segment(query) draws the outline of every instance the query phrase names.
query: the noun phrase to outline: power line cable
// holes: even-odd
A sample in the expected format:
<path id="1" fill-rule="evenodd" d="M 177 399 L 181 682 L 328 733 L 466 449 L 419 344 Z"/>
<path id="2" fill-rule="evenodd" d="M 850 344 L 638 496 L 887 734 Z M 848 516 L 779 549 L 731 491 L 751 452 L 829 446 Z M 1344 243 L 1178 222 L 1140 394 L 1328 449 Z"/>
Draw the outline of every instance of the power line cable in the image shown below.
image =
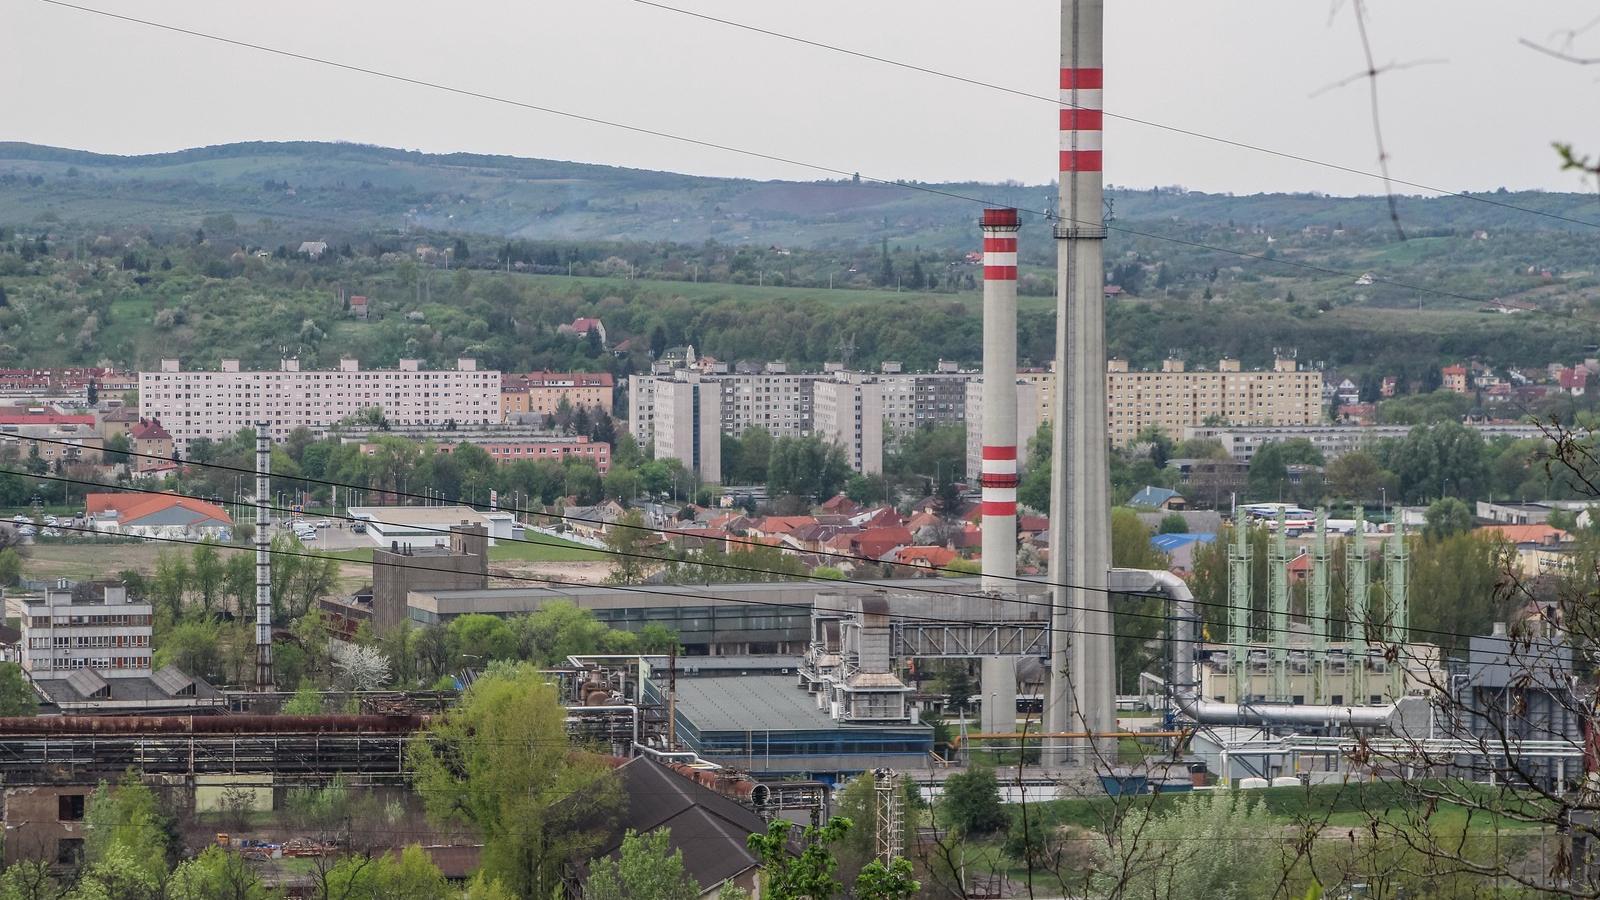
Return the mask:
<path id="1" fill-rule="evenodd" d="M 877 588 L 879 582 L 857 579 L 793 574 L 729 563 L 696 561 L 608 548 L 586 548 L 598 554 L 666 563 L 686 563 L 732 571 L 781 577 L 798 581 L 815 581 L 823 585 L 845 583 Z M 888 563 L 865 556 L 828 551 L 796 551 L 811 555 L 911 569 L 918 574 L 931 573 L 968 577 L 973 573 L 942 567 L 926 567 L 911 563 Z M 636 530 L 652 534 L 699 537 L 691 532 L 612 522 L 527 510 L 530 515 Z M 371 491 L 369 487 L 291 475 L 274 475 L 275 478 L 360 491 Z M 1039 588 L 1055 586 L 1056 582 L 1013 575 L 996 574 L 991 578 Z M 379 491 L 410 499 L 443 500 L 475 510 L 478 505 L 458 498 L 446 498 L 395 491 Z M 907 591 L 967 598 L 974 594 L 907 585 L 898 589 Z M 44 478 L 73 484 L 114 487 L 93 482 L 40 475 L 35 476 L 12 470 L 0 470 L 0 474 Z M 217 463 L 190 462 L 185 464 L 231 472 L 254 474 L 254 470 Z M 1004 602 L 1018 605 L 1057 608 L 1051 603 L 1009 596 Z M 748 539 L 739 539 L 729 536 L 723 542 L 772 550 L 771 545 Z M 257 502 L 244 505 L 282 512 L 294 512 L 293 507 L 279 507 L 257 497 Z M 35 440 L 75 447 L 79 445 L 57 439 L 27 438 L 0 435 L 0 440 Z M 1130 594 L 1103 588 L 1074 585 L 1060 585 L 1071 589 L 1108 594 Z M 558 546 L 545 541 L 514 537 L 496 539 L 536 546 Z M 173 497 L 174 492 L 129 486 L 120 490 Z M 444 537 L 452 533 L 449 528 L 419 525 L 416 529 Z M 331 513 L 326 516 L 352 522 L 367 522 L 359 517 Z M 158 455 L 124 451 L 126 455 L 166 460 Z M 1196 599 L 1195 604 L 1234 609 L 1231 605 L 1210 603 Z M 175 495 L 202 501 L 206 498 L 179 493 Z M 1329 617 L 1328 622 L 1345 621 Z M 1164 597 L 1160 594 L 1146 594 L 1151 597 Z"/>
<path id="2" fill-rule="evenodd" d="M 1466 200 L 1579 225 L 1600 228 L 1600 222 L 1579 219 L 1504 202 L 1490 198 L 1384 175 L 1287 151 L 1282 151 L 1216 135 L 1104 110 L 1103 117 L 1127 122 L 1336 171 L 1414 188 L 1453 198 Z M 1061 99 L 866 52 L 649 0 L 630 0 L 640 5 L 853 57 L 1028 99 L 1043 101 L 1064 108 L 1085 108 Z"/>
<path id="3" fill-rule="evenodd" d="M 856 178 L 876 184 L 898 187 L 987 206 L 1008 205 L 922 184 L 865 175 L 858 172 L 734 146 L 495 95 L 255 43 L 56 0 L 38 0 L 51 5 L 252 50 L 444 92 L 650 136 L 807 169 L 846 178 Z M 1487 304 L 1493 299 L 1415 285 L 1366 273 L 1354 273 L 1145 232 L 1103 221 L 1082 221 L 1069 219 L 1052 210 L 1026 210 L 1045 219 L 1085 227 L 1093 227 L 1156 240 L 1171 242 L 1242 258 L 1350 278 L 1371 276 L 1372 282 L 1426 294 Z"/>
<path id="4" fill-rule="evenodd" d="M 586 548 L 597 554 L 667 563 L 689 564 L 759 575 L 776 576 L 783 580 L 813 581 L 825 586 L 843 583 L 875 588 L 880 586 L 880 582 L 861 579 L 825 577 L 811 574 L 786 573 L 752 566 L 682 559 L 613 549 Z M 897 585 L 898 590 L 962 598 L 970 598 L 976 595 L 971 593 L 910 585 Z M 994 575 L 993 578 L 1036 587 L 1050 587 L 1056 583 L 1013 575 Z M 969 577 L 971 573 L 941 567 L 933 568 L 898 562 L 892 565 L 910 568 L 920 573 L 927 571 Z M 1004 603 L 1022 606 L 1033 606 L 1046 609 L 1059 608 L 1052 602 L 1041 602 L 1017 596 L 1003 598 Z M 121 490 L 163 496 L 180 496 L 201 501 L 205 498 L 151 488 L 129 487 Z M 1111 595 L 1141 595 L 1140 592 L 1119 592 L 1105 588 L 1065 585 L 1069 588 Z M 257 502 L 245 505 L 279 512 L 295 512 L 294 507 L 276 506 L 257 497 Z M 611 522 L 609 527 L 624 527 L 653 534 L 689 534 Z M 451 529 L 417 524 L 416 530 L 447 537 L 452 533 Z M 514 537 L 496 539 L 538 546 L 557 546 L 548 542 Z M 363 489 L 345 484 L 319 481 L 295 476 L 282 476 L 291 479 L 358 490 Z M 104 486 L 93 482 L 40 475 L 36 477 L 76 484 Z M 368 521 L 348 514 L 342 515 L 335 512 L 325 516 L 355 523 Z M 845 554 L 828 554 L 852 560 L 872 563 L 877 561 L 869 557 Z M 1226 610 L 1234 609 L 1232 605 L 1195 600 L 1196 604 L 1202 606 L 1216 606 Z M 769 549 L 770 545 L 754 541 L 742 540 L 737 543 Z M 192 465 L 206 466 L 229 470 L 235 468 L 218 464 L 194 463 Z M 475 510 L 473 504 L 457 499 L 448 502 Z M 1323 620 L 1329 623 L 1346 621 L 1329 616 Z M 22 474 L 12 470 L 0 470 L 0 474 Z M 1165 595 L 1150 593 L 1142 596 L 1161 598 Z M 407 494 L 403 496 L 419 498 L 423 495 Z M 129 455 L 152 456 L 149 454 L 134 454 L 129 450 Z M 596 520 L 577 519 L 577 521 L 592 522 Z M 449 498 L 430 497 L 436 501 Z M 1308 612 L 1305 620 L 1313 621 Z"/>
<path id="5" fill-rule="evenodd" d="M 809 612 L 814 605 L 738 598 L 705 594 L 652 589 L 635 585 L 600 585 L 527 575 L 502 574 L 493 576 L 503 580 L 522 581 L 563 587 L 616 590 L 680 599 L 702 599 L 796 610 Z M 219 549 L 254 552 L 254 548 L 221 544 L 213 540 L 152 536 L 145 536 L 140 539 L 196 546 L 211 546 Z M 62 483 L 98 487 L 106 487 L 96 482 L 51 475 L 37 475 L 0 468 L 0 475 L 18 475 Z M 935 623 L 989 624 L 983 620 L 896 613 L 897 618 Z M 281 548 L 269 548 L 268 552 L 286 556 L 360 563 L 364 561 L 311 552 L 297 552 Z M 1113 595 L 1168 600 L 1166 595 L 1154 592 L 1124 591 L 1068 585 L 1076 589 Z M 1071 605 L 1062 605 L 1005 597 L 998 602 L 1052 609 L 1065 609 L 1078 612 L 1097 611 Z M 1059 629 L 1046 625 L 1045 633 L 1073 635 L 1116 636 L 1114 632 L 1103 632 L 1077 628 Z M 1409 626 L 1406 632 L 1467 639 L 1475 635 Z M 1292 637 L 1300 633 L 1292 627 L 1280 629 L 1264 623 L 1251 629 L 1266 634 L 1283 633 Z M 69 526 L 58 524 L 49 527 L 102 537 L 106 534 L 87 526 Z M 1122 615 L 1170 623 L 1172 616 L 1126 611 Z M 1230 610 L 1241 607 L 1193 598 L 1192 605 Z M 433 572 L 438 571 L 430 567 L 374 561 L 370 564 Z M 938 591 L 896 584 L 895 589 L 910 591 L 922 590 L 959 597 L 970 598 L 977 595 Z M 1205 645 L 1259 647 L 1260 643 L 1202 640 Z M 151 489 L 132 489 L 137 492 L 199 500 L 203 498 Z M 1347 622 L 1334 616 L 1312 617 L 1307 614 L 1300 617 L 1307 621 L 1320 620 L 1330 624 Z M 1016 578 L 1022 583 L 1048 588 L 1056 583 Z M 269 504 L 246 504 L 281 511 L 287 509 Z M 772 575 L 785 575 L 765 570 L 750 568 L 750 572 Z M 1387 642 L 1369 639 L 1370 646 L 1381 647 Z M 875 582 L 859 581 L 853 583 L 865 586 L 880 586 Z M 613 555 L 611 550 L 594 550 L 599 554 Z M 1022 625 L 1042 620 L 1017 620 Z M 838 583 L 837 579 L 822 579 L 830 583 Z M 1253 606 L 1247 608 L 1254 612 L 1262 611 Z M 349 517 L 339 517 L 354 521 L 365 521 Z"/>

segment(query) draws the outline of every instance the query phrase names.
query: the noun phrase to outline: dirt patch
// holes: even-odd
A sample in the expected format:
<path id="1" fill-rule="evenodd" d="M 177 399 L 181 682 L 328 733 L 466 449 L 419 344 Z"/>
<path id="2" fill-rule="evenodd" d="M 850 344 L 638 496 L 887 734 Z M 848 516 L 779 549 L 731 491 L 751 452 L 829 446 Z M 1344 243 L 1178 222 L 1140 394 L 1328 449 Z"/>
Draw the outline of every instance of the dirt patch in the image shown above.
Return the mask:
<path id="1" fill-rule="evenodd" d="M 553 582 L 588 584 L 598 584 L 603 582 L 612 572 L 612 563 L 601 561 L 586 562 L 532 562 L 498 563 L 491 567 L 491 585 L 498 587 L 524 587 L 537 586 L 535 579 L 546 579 Z"/>

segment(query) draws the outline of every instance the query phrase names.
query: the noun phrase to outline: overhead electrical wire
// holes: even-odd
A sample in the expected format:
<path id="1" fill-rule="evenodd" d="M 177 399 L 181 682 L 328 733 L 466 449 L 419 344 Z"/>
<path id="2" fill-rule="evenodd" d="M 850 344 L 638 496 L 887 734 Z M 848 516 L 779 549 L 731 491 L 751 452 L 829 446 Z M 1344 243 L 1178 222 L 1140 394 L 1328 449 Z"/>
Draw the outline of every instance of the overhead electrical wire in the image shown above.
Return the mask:
<path id="1" fill-rule="evenodd" d="M 875 587 L 881 583 L 862 579 L 836 578 L 807 574 L 796 575 L 729 563 L 705 562 L 628 551 L 589 548 L 593 553 L 664 563 L 691 563 L 699 566 L 827 584 L 852 584 Z M 870 557 L 833 551 L 794 551 L 809 555 L 911 569 L 915 574 L 932 573 L 968 577 L 974 573 L 947 568 L 878 560 Z M 650 534 L 701 537 L 691 532 L 616 522 L 609 523 L 558 513 L 523 510 L 527 515 L 642 531 Z M 158 495 L 180 496 L 201 500 L 205 498 L 151 488 L 121 487 L 59 476 L 33 475 L 23 472 L 0 469 L 0 473 Z M 379 494 L 463 506 L 474 510 L 483 505 L 462 499 L 379 490 Z M 370 487 L 293 475 L 276 475 L 272 478 L 349 490 L 373 492 Z M 992 578 L 1038 588 L 1056 586 L 1057 582 L 1014 575 L 995 574 Z M 254 474 L 254 470 L 217 463 L 185 462 L 186 465 L 242 474 Z M 966 598 L 973 594 L 906 585 L 896 587 L 906 591 Z M 1159 593 L 1142 594 L 1068 584 L 1063 587 L 1090 592 L 1165 598 Z M 730 536 L 723 539 L 723 543 L 774 550 L 771 544 Z M 0 435 L 0 440 L 37 441 L 76 447 L 80 445 L 57 439 L 27 438 Z M 1007 597 L 1005 603 L 1055 609 L 1052 603 Z M 536 546 L 557 546 L 547 542 L 524 537 L 496 539 Z M 283 512 L 293 512 L 292 508 L 259 502 L 243 505 Z M 451 534 L 448 528 L 416 526 L 418 530 L 443 536 Z M 365 522 L 357 517 L 332 513 L 324 517 L 353 522 Z M 129 456 L 166 460 L 160 456 L 132 451 L 120 451 Z M 1230 609 L 1235 607 L 1195 599 L 1196 605 Z M 1448 632 L 1434 633 L 1462 638 L 1466 635 Z M 1327 622 L 1345 621 L 1329 616 Z"/>
<path id="2" fill-rule="evenodd" d="M 730 603 L 809 611 L 814 607 L 810 604 L 754 600 L 685 591 L 660 590 L 638 585 L 604 585 L 498 572 L 494 578 L 573 588 L 617 590 L 678 599 L 707 599 Z M 750 567 L 731 566 L 737 570 L 781 577 L 785 581 L 816 580 L 825 584 L 846 583 L 879 588 L 880 582 L 793 575 Z M 57 475 L 42 475 L 0 468 L 0 475 L 14 475 L 59 483 L 93 487 L 113 487 L 96 482 Z M 212 540 L 162 537 L 140 537 L 144 540 L 253 552 L 253 547 L 224 545 Z M 1089 611 L 1082 607 L 1027 600 L 1016 597 L 1002 597 L 1000 603 L 1080 612 Z M 1166 595 L 1157 592 L 1117 591 L 1105 588 L 1064 585 L 1070 588 L 1113 595 L 1167 600 Z M 987 620 L 967 619 L 896 613 L 897 618 L 934 623 L 962 622 L 969 624 L 988 624 Z M 318 559 L 331 559 L 346 563 L 365 562 L 321 553 L 290 551 L 271 547 L 268 552 L 288 556 Z M 1465 633 L 1408 626 L 1407 633 L 1457 638 L 1469 638 L 1475 636 Z M 943 594 L 969 599 L 978 595 L 896 584 L 895 590 Z M 1048 633 L 1117 636 L 1113 633 L 1072 628 L 1061 629 L 1046 626 L 1043 630 Z M 180 497 L 205 501 L 202 497 L 147 488 L 131 488 L 131 492 Z M 1164 622 L 1171 621 L 1171 616 L 1124 610 L 1116 614 Z M 1245 607 L 1193 598 L 1193 606 L 1220 609 L 1226 611 Z M 1251 631 L 1304 635 L 1292 627 L 1279 629 L 1268 624 L 1252 625 Z M 91 527 L 58 525 L 48 527 L 101 537 L 107 536 Z M 1211 646 L 1233 646 L 1258 647 L 1259 643 L 1242 643 L 1208 639 L 1202 642 Z M 425 571 L 437 571 L 428 567 L 394 563 L 381 563 L 375 560 L 371 564 Z M 1298 617 L 1306 621 L 1321 620 L 1329 624 L 1348 622 L 1335 616 L 1313 617 L 1307 614 Z M 1017 577 L 1012 580 L 1038 587 L 1050 587 L 1059 583 Z M 288 512 L 293 508 L 264 503 L 243 506 Z M 367 521 L 355 517 L 332 514 L 325 517 L 357 522 Z M 623 555 L 609 549 L 593 549 L 594 553 L 601 555 Z M 715 584 L 685 586 L 710 591 Z M 1373 640 L 1369 644 L 1375 647 L 1385 646 L 1385 641 Z M 652 557 L 662 561 L 683 562 L 669 557 Z M 511 543 L 541 543 L 511 538 Z M 445 530 L 421 527 L 421 530 L 449 533 Z M 1253 612 L 1265 612 L 1252 605 L 1248 609 Z M 1384 622 L 1380 620 L 1369 624 L 1382 626 Z M 1019 620 L 1020 624 L 1041 620 Z"/>
<path id="3" fill-rule="evenodd" d="M 38 0 L 46 4 L 242 48 L 457 95 L 734 154 L 784 164 L 846 178 L 857 178 L 871 183 L 907 189 L 987 206 L 1009 205 L 927 185 L 867 175 L 845 169 L 749 149 L 510 98 L 381 70 L 117 13 L 58 0 Z M 1424 294 L 1489 304 L 1493 299 L 1412 284 L 1365 272 L 1351 272 L 1137 230 L 1110 222 L 1073 220 L 1051 210 L 1023 210 L 1047 220 L 1065 222 L 1075 226 L 1097 227 L 1138 237 L 1174 243 L 1235 257 L 1353 279 L 1370 277 L 1372 282 Z"/>
<path id="4" fill-rule="evenodd" d="M 597 554 L 669 564 L 688 564 L 730 571 L 780 577 L 785 580 L 817 582 L 820 586 L 850 584 L 866 587 L 880 587 L 882 582 L 856 578 L 836 578 L 811 574 L 793 574 L 732 563 L 694 560 L 606 548 L 586 548 Z M 879 565 L 889 565 L 910 569 L 918 575 L 929 572 L 966 577 L 972 573 L 941 567 L 928 567 L 910 563 L 886 562 L 865 556 L 824 551 L 793 551 L 795 552 Z M 615 522 L 609 523 L 558 514 L 524 510 L 527 514 L 636 530 L 651 534 L 699 536 L 688 532 Z M 398 496 L 466 507 L 475 511 L 481 505 L 460 499 L 395 492 L 382 492 Z M 958 598 L 971 598 L 973 593 L 910 585 L 896 585 L 897 590 Z M 1052 587 L 1056 582 L 1013 575 L 995 574 L 992 578 L 1035 588 Z M 1069 585 L 1064 587 L 1096 593 L 1164 599 L 1163 594 L 1116 591 L 1104 588 Z M 274 476 L 281 479 L 361 491 L 371 489 L 345 483 L 326 481 L 299 476 Z M 1081 610 L 1073 606 L 1059 607 L 1051 602 L 1030 600 L 1017 595 L 1002 599 L 1010 605 Z M 200 500 L 206 498 L 156 489 L 128 486 L 118 490 L 164 496 L 177 496 Z M 66 483 L 112 487 L 80 479 L 71 479 L 60 476 L 33 475 L 26 476 Z M 724 542 L 774 550 L 771 544 L 728 536 Z M 294 512 L 293 508 L 275 505 L 259 500 L 244 506 L 281 512 Z M 498 540 L 535 546 L 564 546 L 525 537 Z M 453 534 L 449 528 L 417 525 L 416 530 L 444 537 Z M 189 465 L 243 473 L 241 468 L 214 463 L 185 463 Z M 322 516 L 354 523 L 367 521 L 348 514 L 330 513 Z M 1231 610 L 1236 606 L 1195 599 L 1195 605 Z M 155 455 L 126 451 L 128 455 L 156 459 L 164 459 Z M 1317 617 L 1328 623 L 1347 621 L 1331 616 Z M 0 469 L 0 474 L 24 475 L 18 471 Z M 50 439 L 38 439 L 50 443 L 71 443 Z M 1442 635 L 1463 637 L 1456 633 L 1436 632 Z M 1315 620 L 1307 612 L 1306 621 Z"/>
<path id="5" fill-rule="evenodd" d="M 1578 225 L 1600 228 L 1600 223 L 1508 203 L 1483 196 L 1452 190 L 1360 169 L 1345 165 L 1151 120 L 1094 108 L 1105 117 L 1327 169 L 1418 189 L 1451 198 L 1462 199 Z M 1063 108 L 1082 108 L 1065 100 L 854 49 L 650 0 L 627 0 L 639 5 L 836 53 L 1028 99 L 1038 100 Z"/>

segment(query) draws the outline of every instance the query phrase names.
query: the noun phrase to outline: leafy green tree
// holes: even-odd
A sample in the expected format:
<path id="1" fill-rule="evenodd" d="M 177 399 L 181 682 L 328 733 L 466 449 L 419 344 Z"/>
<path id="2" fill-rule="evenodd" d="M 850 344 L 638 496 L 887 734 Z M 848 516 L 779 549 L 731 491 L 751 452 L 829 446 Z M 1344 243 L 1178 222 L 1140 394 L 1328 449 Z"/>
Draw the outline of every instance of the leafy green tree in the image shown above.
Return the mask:
<path id="1" fill-rule="evenodd" d="M 0 551 L 0 587 L 8 587 L 16 585 L 21 579 L 23 568 L 22 557 L 15 547 L 8 547 Z"/>
<path id="2" fill-rule="evenodd" d="M 208 615 L 219 599 L 226 573 L 224 564 L 216 545 L 208 540 L 194 547 L 191 557 L 191 569 L 194 588 L 200 597 L 203 608 Z"/>
<path id="3" fill-rule="evenodd" d="M 157 668 L 173 665 L 186 673 L 210 680 L 219 679 L 222 673 L 221 626 L 213 619 L 195 616 L 182 619 L 163 633 L 158 634 L 155 643 L 155 664 Z"/>
<path id="4" fill-rule="evenodd" d="M 1487 486 L 1488 474 L 1485 443 L 1479 433 L 1457 422 L 1414 427 L 1406 437 L 1380 443 L 1380 453 L 1384 466 L 1396 474 L 1402 496 L 1409 503 L 1451 496 L 1471 498 L 1479 496 Z"/>
<path id="5" fill-rule="evenodd" d="M 1003 828 L 1010 822 L 1001 803 L 997 778 L 991 768 L 972 768 L 952 776 L 946 780 L 939 812 L 951 826 L 966 835 L 979 835 L 990 834 Z"/>
<path id="6" fill-rule="evenodd" d="M 167 885 L 167 900 L 270 900 L 277 895 L 263 883 L 253 867 L 239 855 L 214 846 L 206 849 L 193 859 L 182 863 L 175 869 Z"/>
<path id="7" fill-rule="evenodd" d="M 1247 478 L 1247 487 L 1252 499 L 1274 501 L 1291 496 L 1292 491 L 1287 470 L 1288 465 L 1322 465 L 1324 460 L 1321 452 L 1307 439 L 1269 442 L 1258 449 L 1251 462 Z"/>
<path id="8" fill-rule="evenodd" d="M 170 822 L 160 809 L 154 792 L 140 781 L 131 770 L 121 778 L 114 789 L 102 781 L 88 799 L 84 819 L 84 860 L 92 867 L 99 864 L 115 862 L 119 851 L 144 875 L 153 881 L 167 874 Z"/>
<path id="9" fill-rule="evenodd" d="M 583 893 L 585 900 L 695 900 L 701 895 L 701 887 L 686 871 L 681 850 L 673 850 L 670 846 L 670 830 L 662 828 L 641 836 L 631 829 L 626 832 L 618 858 L 603 857 L 594 861 Z"/>
<path id="10" fill-rule="evenodd" d="M 187 561 L 179 550 L 165 549 L 158 554 L 154 574 L 149 585 L 150 599 L 159 607 L 163 607 L 174 621 L 183 616 L 184 599 L 191 586 L 191 573 Z"/>
<path id="11" fill-rule="evenodd" d="M 851 471 L 842 449 L 815 436 L 801 438 L 787 437 L 778 439 L 773 444 L 768 467 L 768 488 L 770 496 L 794 495 L 820 502 L 840 492 Z"/>
<path id="12" fill-rule="evenodd" d="M 97 858 L 84 867 L 71 891 L 66 896 L 68 900 L 163 900 L 163 882 L 167 873 L 165 857 L 153 859 L 139 856 L 136 849 L 129 845 L 120 843 L 111 846 Z"/>
<path id="13" fill-rule="evenodd" d="M 304 681 L 292 697 L 284 704 L 281 710 L 281 714 L 292 716 L 317 715 L 323 712 L 323 701 L 321 693 L 312 685 Z"/>
<path id="14" fill-rule="evenodd" d="M 1158 534 L 1180 534 L 1188 531 L 1188 523 L 1182 515 L 1174 512 L 1163 517 L 1160 521 L 1157 530 Z"/>
<path id="15" fill-rule="evenodd" d="M 1100 889 L 1129 897 L 1188 897 L 1215 900 L 1247 900 L 1274 894 L 1280 874 L 1277 854 L 1262 852 L 1258 841 L 1267 812 L 1258 799 L 1252 803 L 1247 792 L 1220 791 L 1188 796 L 1163 812 L 1144 804 L 1130 809 L 1100 849 Z"/>
<path id="16" fill-rule="evenodd" d="M 283 532 L 274 537 L 271 546 L 273 619 L 279 622 L 294 622 L 308 616 L 316 607 L 319 600 L 330 595 L 337 589 L 339 578 L 339 559 L 310 551 L 293 533 Z"/>
<path id="17" fill-rule="evenodd" d="M 1410 626 L 1421 639 L 1438 644 L 1444 654 L 1465 652 L 1468 636 L 1488 633 L 1494 621 L 1503 621 L 1510 593 L 1507 589 L 1508 573 L 1515 571 L 1515 549 L 1495 534 L 1466 532 L 1435 539 L 1413 540 L 1410 574 Z"/>
<path id="18" fill-rule="evenodd" d="M 764 879 L 763 896 L 771 900 L 832 900 L 842 891 L 843 885 L 836 877 L 838 863 L 829 847 L 841 839 L 853 827 L 849 819 L 834 816 L 824 826 L 805 828 L 804 848 L 797 857 L 789 853 L 789 823 L 781 819 L 770 822 L 767 834 L 755 833 L 748 836 L 749 847 L 761 861 Z"/>
<path id="19" fill-rule="evenodd" d="M 643 558 L 650 533 L 645 527 L 642 513 L 637 510 L 630 510 L 607 528 L 604 539 L 607 549 L 613 556 L 613 568 L 608 580 L 614 584 L 625 585 L 642 583 L 650 562 Z"/>
<path id="20" fill-rule="evenodd" d="M 910 861 L 904 858 L 895 858 L 890 865 L 886 865 L 880 860 L 875 859 L 864 868 L 856 880 L 853 893 L 857 900 L 910 900 L 917 895 L 921 888 L 920 883 L 913 878 L 913 867 Z"/>
<path id="21" fill-rule="evenodd" d="M 1425 513 L 1425 525 L 1423 533 L 1426 538 L 1439 539 L 1470 531 L 1473 527 L 1474 517 L 1472 509 L 1463 501 L 1454 497 L 1445 497 L 1429 505 Z"/>
<path id="22" fill-rule="evenodd" d="M 28 679 L 18 664 L 9 662 L 0 662 L 0 716 L 31 716 L 36 714 L 38 710 L 39 698 Z"/>
<path id="23" fill-rule="evenodd" d="M 1027 461 L 1018 493 L 1018 500 L 1024 506 L 1043 513 L 1049 513 L 1050 495 L 1050 486 L 1052 466 L 1051 460 L 1053 432 L 1051 423 L 1046 422 L 1040 425 L 1035 435 L 1028 443 Z"/>
<path id="24" fill-rule="evenodd" d="M 546 896 L 558 886 L 563 863 L 593 851 L 623 799 L 613 771 L 603 758 L 576 750 L 566 738 L 565 713 L 556 691 L 530 665 L 494 665 L 465 692 L 458 707 L 446 716 L 437 717 L 411 742 L 408 753 L 414 784 L 434 820 L 465 820 L 485 836 L 481 870 L 521 897 Z"/>
<path id="25" fill-rule="evenodd" d="M 1326 465 L 1325 482 L 1328 492 L 1334 497 L 1357 503 L 1371 503 L 1379 500 L 1387 491 L 1398 496 L 1397 482 L 1393 474 L 1383 469 L 1374 455 L 1364 450 L 1355 450 L 1345 454 Z"/>

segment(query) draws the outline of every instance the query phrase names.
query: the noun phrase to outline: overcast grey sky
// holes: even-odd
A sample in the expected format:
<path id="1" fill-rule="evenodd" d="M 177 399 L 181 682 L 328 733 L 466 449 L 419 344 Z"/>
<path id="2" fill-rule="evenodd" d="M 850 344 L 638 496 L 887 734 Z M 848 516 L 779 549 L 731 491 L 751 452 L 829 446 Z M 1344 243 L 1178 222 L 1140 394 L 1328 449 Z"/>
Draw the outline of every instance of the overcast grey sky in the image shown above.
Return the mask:
<path id="1" fill-rule="evenodd" d="M 124 14 L 879 177 L 924 180 L 1049 180 L 1054 174 L 1055 109 L 1050 105 L 769 38 L 619 0 L 468 0 L 446 4 L 391 0 L 220 2 L 210 0 L 72 0 Z M 0 0 L 1 138 L 116 153 L 145 153 L 242 140 L 342 140 L 433 151 L 466 151 L 585 161 L 716 175 L 808 179 L 824 176 L 803 169 L 562 119 L 119 22 L 30 0 Z M 1369 0 L 1378 61 L 1448 60 L 1381 76 L 1383 122 L 1395 176 L 1453 189 L 1525 188 L 1585 189 L 1577 175 L 1558 173 L 1549 142 L 1562 139 L 1600 150 L 1600 67 L 1567 65 L 1516 45 L 1519 36 L 1562 43 L 1555 31 L 1583 26 L 1598 10 L 1578 0 Z M 1365 67 L 1349 4 L 1268 0 L 1108 0 L 1106 109 L 1368 170 L 1377 164 L 1364 81 L 1312 98 L 1312 92 Z M 1058 4 L 1049 0 L 743 0 L 664 0 L 685 8 L 1047 95 L 1056 85 Z M 1379 182 L 1151 128 L 1107 120 L 1106 178 L 1131 187 L 1178 184 L 1209 191 L 1317 190 L 1343 194 L 1380 192 Z M 1572 45 L 1580 55 L 1600 56 L 1599 25 Z"/>

